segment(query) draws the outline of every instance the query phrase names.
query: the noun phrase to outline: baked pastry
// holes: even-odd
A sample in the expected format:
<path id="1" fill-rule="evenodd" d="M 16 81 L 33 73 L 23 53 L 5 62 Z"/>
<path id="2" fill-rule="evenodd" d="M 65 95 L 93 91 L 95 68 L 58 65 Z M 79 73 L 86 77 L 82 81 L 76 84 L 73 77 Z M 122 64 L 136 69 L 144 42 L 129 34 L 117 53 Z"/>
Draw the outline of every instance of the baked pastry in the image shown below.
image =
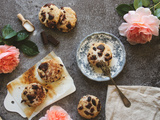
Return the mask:
<path id="1" fill-rule="evenodd" d="M 87 119 L 95 118 L 100 112 L 101 108 L 101 104 L 99 99 L 96 97 L 92 95 L 85 95 L 87 96 L 83 96 L 80 100 L 77 108 L 79 114 L 83 117 Z"/>
<path id="2" fill-rule="evenodd" d="M 63 98 L 74 92 L 76 89 L 75 85 L 73 80 L 66 69 L 60 57 L 58 57 L 53 51 L 39 61 L 33 66 L 21 75 L 12 81 L 7 84 L 8 93 L 4 101 L 4 105 L 7 110 L 10 111 L 18 112 L 22 117 L 26 117 L 30 120 L 46 107 Z M 22 96 L 23 90 L 29 85 L 33 83 L 36 83 L 41 84 L 46 91 L 46 96 L 44 100 L 41 104 L 34 107 L 30 107 L 22 101 Z M 63 65 L 62 69 L 62 75 L 61 79 L 55 82 L 51 83 L 47 83 L 43 80 L 41 78 L 38 73 L 38 67 L 44 62 L 48 61 L 51 60 L 56 61 L 57 65 L 58 63 L 62 65 Z M 15 109 L 12 108 L 16 105 Z M 17 104 L 12 104 L 14 102 Z"/>
<path id="3" fill-rule="evenodd" d="M 46 92 L 45 88 L 41 85 L 37 83 L 32 83 L 30 84 L 26 87 L 25 88 L 22 93 L 21 98 L 22 96 L 22 103 L 24 102 L 26 104 L 31 107 L 35 107 L 39 105 L 43 102 L 46 97 Z"/>
<path id="4" fill-rule="evenodd" d="M 75 11 L 73 10 L 69 7 L 62 7 L 61 10 L 61 15 L 59 21 L 59 23 L 57 25 L 57 29 L 58 29 L 63 32 L 68 32 L 74 28 L 76 24 L 77 20 L 77 17 Z"/>
<path id="5" fill-rule="evenodd" d="M 49 3 L 47 4 L 42 7 L 41 8 L 39 14 L 39 18 L 40 22 L 46 26 L 47 27 L 51 28 L 55 28 L 55 27 L 59 20 L 61 13 L 61 11 L 56 5 Z"/>
<path id="6" fill-rule="evenodd" d="M 99 67 L 97 63 L 101 61 L 101 60 L 104 61 L 107 65 L 111 65 L 110 64 L 112 57 L 112 53 L 110 47 L 104 43 L 95 43 L 93 44 L 92 44 L 91 48 L 89 50 L 87 57 L 88 61 L 91 65 Z"/>
<path id="7" fill-rule="evenodd" d="M 43 80 L 48 83 L 54 82 L 61 79 L 62 75 L 62 69 L 63 65 L 58 63 L 58 62 L 53 59 L 49 60 L 46 60 L 48 61 L 43 62 L 39 65 L 38 70 L 37 69 L 39 75 L 41 78 Z"/>

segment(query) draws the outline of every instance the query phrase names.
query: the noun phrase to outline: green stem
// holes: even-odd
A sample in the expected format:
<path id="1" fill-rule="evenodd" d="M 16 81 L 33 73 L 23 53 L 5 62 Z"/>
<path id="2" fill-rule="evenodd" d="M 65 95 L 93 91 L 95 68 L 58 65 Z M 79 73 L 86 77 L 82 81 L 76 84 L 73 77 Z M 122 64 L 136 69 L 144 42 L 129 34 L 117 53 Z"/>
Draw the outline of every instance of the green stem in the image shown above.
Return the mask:
<path id="1" fill-rule="evenodd" d="M 160 2 L 158 2 L 158 3 L 151 7 L 150 9 L 154 8 L 160 4 Z"/>

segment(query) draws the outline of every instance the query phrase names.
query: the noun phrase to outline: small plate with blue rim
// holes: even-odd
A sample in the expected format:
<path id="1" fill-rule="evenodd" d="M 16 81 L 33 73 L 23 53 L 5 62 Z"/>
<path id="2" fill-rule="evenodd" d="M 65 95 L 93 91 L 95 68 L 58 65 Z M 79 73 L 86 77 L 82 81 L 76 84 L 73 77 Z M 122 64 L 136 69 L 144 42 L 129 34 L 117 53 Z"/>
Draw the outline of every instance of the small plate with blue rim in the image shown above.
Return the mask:
<path id="1" fill-rule="evenodd" d="M 95 32 L 85 37 L 80 43 L 78 47 L 76 56 L 77 64 L 82 73 L 87 77 L 92 80 L 101 82 L 102 81 L 106 81 L 110 80 L 110 78 L 106 76 L 104 76 L 103 72 L 100 70 L 95 70 L 95 68 L 90 65 L 87 58 L 87 55 L 90 48 L 94 43 L 99 43 L 99 42 L 107 44 L 111 49 L 112 53 L 112 60 L 110 64 L 111 73 L 111 77 L 114 78 L 121 72 L 124 67 L 126 60 L 126 53 L 125 49 L 123 45 L 119 39 L 120 38 L 118 38 L 112 34 L 105 32 Z"/>

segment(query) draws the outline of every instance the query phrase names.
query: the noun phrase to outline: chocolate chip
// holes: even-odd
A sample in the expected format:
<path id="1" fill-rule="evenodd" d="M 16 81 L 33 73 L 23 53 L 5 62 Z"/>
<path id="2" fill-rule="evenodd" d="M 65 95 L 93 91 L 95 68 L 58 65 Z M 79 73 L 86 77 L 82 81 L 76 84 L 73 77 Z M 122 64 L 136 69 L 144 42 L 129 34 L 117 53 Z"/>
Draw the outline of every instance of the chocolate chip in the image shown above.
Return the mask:
<path id="1" fill-rule="evenodd" d="M 57 46 L 60 42 L 55 39 L 55 38 L 50 35 L 47 36 L 47 37 L 50 42 L 54 45 Z"/>
<path id="2" fill-rule="evenodd" d="M 91 103 L 87 103 L 89 104 L 85 106 L 86 108 L 90 109 L 92 105 Z"/>
<path id="3" fill-rule="evenodd" d="M 104 56 L 109 56 L 111 54 L 108 53 Z"/>
<path id="4" fill-rule="evenodd" d="M 98 103 L 97 110 L 100 111 L 101 106 L 100 101 Z"/>
<path id="5" fill-rule="evenodd" d="M 45 77 L 45 73 L 43 76 L 42 73 L 40 73 L 40 77 L 43 78 Z"/>
<path id="6" fill-rule="evenodd" d="M 41 12 L 42 17 L 41 21 L 44 22 L 46 18 L 45 12 Z"/>
<path id="7" fill-rule="evenodd" d="M 43 31 L 42 30 L 41 35 L 43 44 L 46 45 L 48 44 L 47 36 L 45 32 Z"/>
<path id="8" fill-rule="evenodd" d="M 48 91 L 48 89 L 44 89 L 46 90 L 47 93 Z"/>
<path id="9" fill-rule="evenodd" d="M 105 58 L 105 61 L 108 61 L 113 58 L 111 57 L 107 58 Z"/>
<path id="10" fill-rule="evenodd" d="M 92 55 L 91 58 L 91 60 L 96 60 L 97 59 L 96 55 Z"/>
<path id="11" fill-rule="evenodd" d="M 82 110 L 83 108 L 83 106 L 81 106 L 77 109 Z"/>
<path id="12" fill-rule="evenodd" d="M 90 112 L 93 113 L 94 112 L 94 108 L 91 108 Z"/>
<path id="13" fill-rule="evenodd" d="M 91 97 L 89 96 L 87 100 L 89 103 L 91 101 Z"/>
<path id="14" fill-rule="evenodd" d="M 53 8 L 49 9 L 52 10 L 53 10 Z"/>
<path id="15" fill-rule="evenodd" d="M 55 19 L 54 18 L 54 16 L 49 13 L 49 20 Z"/>
<path id="16" fill-rule="evenodd" d="M 89 114 L 92 116 L 94 116 L 94 114 L 92 113 Z"/>
<path id="17" fill-rule="evenodd" d="M 71 27 L 72 27 L 70 22 L 67 22 L 69 23 L 65 26 L 69 29 L 71 29 Z"/>
<path id="18" fill-rule="evenodd" d="M 95 106 L 96 106 L 96 102 L 93 98 L 92 100 L 92 104 Z"/>
<path id="19" fill-rule="evenodd" d="M 94 48 L 92 49 L 96 51 L 96 47 L 92 47 Z"/>
<path id="20" fill-rule="evenodd" d="M 37 97 L 33 95 L 27 95 L 27 97 L 31 104 L 32 102 L 33 104 L 33 99 L 35 99 Z"/>
<path id="21" fill-rule="evenodd" d="M 32 100 L 30 100 L 31 105 L 34 101 Z"/>
<path id="22" fill-rule="evenodd" d="M 48 63 L 43 63 L 39 66 L 38 70 L 39 69 L 45 72 L 46 70 L 47 72 L 48 67 Z"/>
<path id="23" fill-rule="evenodd" d="M 44 7 L 50 7 L 51 5 L 55 5 L 51 3 L 47 3 L 49 4 L 45 4 Z"/>
<path id="24" fill-rule="evenodd" d="M 91 114 L 87 111 L 85 111 L 83 112 L 87 115 L 89 115 Z"/>
<path id="25" fill-rule="evenodd" d="M 44 16 L 41 20 L 43 23 L 45 20 Z"/>
<path id="26" fill-rule="evenodd" d="M 38 89 L 38 85 L 32 85 L 32 89 Z"/>
<path id="27" fill-rule="evenodd" d="M 26 100 L 21 100 L 21 103 L 26 102 Z"/>
<path id="28" fill-rule="evenodd" d="M 102 55 L 102 53 L 100 52 L 98 52 L 98 56 L 101 57 Z"/>
<path id="29" fill-rule="evenodd" d="M 105 48 L 103 45 L 100 45 L 96 48 L 102 51 L 100 52 L 103 52 Z"/>
<path id="30" fill-rule="evenodd" d="M 96 64 L 97 67 L 101 67 L 101 65 L 99 62 L 97 63 Z"/>
<path id="31" fill-rule="evenodd" d="M 63 67 L 63 65 L 61 64 L 59 65 Z"/>
<path id="32" fill-rule="evenodd" d="M 48 27 L 51 28 L 55 28 L 56 26 L 56 22 L 54 21 L 49 21 L 51 22 L 47 22 Z"/>
<path id="33" fill-rule="evenodd" d="M 88 53 L 87 57 L 89 57 L 90 53 Z"/>
<path id="34" fill-rule="evenodd" d="M 27 91 L 23 91 L 25 92 L 22 94 L 26 95 L 27 93 Z"/>

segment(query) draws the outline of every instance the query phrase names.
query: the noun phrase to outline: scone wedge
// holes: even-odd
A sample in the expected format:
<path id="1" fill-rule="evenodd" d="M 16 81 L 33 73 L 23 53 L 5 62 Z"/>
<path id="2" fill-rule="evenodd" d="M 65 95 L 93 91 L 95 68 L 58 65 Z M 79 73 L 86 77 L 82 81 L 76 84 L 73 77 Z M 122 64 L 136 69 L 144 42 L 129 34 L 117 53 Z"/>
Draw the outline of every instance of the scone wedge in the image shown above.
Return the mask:
<path id="1" fill-rule="evenodd" d="M 73 80 L 67 71 L 61 59 L 52 51 L 51 53 L 50 53 L 45 57 L 28 70 L 20 76 L 14 80 L 7 84 L 8 93 L 4 101 L 4 105 L 7 110 L 9 111 L 18 112 L 22 117 L 26 117 L 30 120 L 42 110 L 47 106 L 59 100 L 72 93 L 76 90 Z M 24 89 L 31 83 L 37 83 L 42 85 L 46 90 L 47 91 L 45 100 L 39 105 L 35 107 L 32 107 L 28 105 L 23 102 L 22 101 L 21 95 Z M 60 80 L 51 83 L 47 83 L 43 80 L 42 80 L 37 71 L 40 64 L 44 62 L 49 60 L 54 60 L 60 64 L 63 65 L 62 76 Z"/>

